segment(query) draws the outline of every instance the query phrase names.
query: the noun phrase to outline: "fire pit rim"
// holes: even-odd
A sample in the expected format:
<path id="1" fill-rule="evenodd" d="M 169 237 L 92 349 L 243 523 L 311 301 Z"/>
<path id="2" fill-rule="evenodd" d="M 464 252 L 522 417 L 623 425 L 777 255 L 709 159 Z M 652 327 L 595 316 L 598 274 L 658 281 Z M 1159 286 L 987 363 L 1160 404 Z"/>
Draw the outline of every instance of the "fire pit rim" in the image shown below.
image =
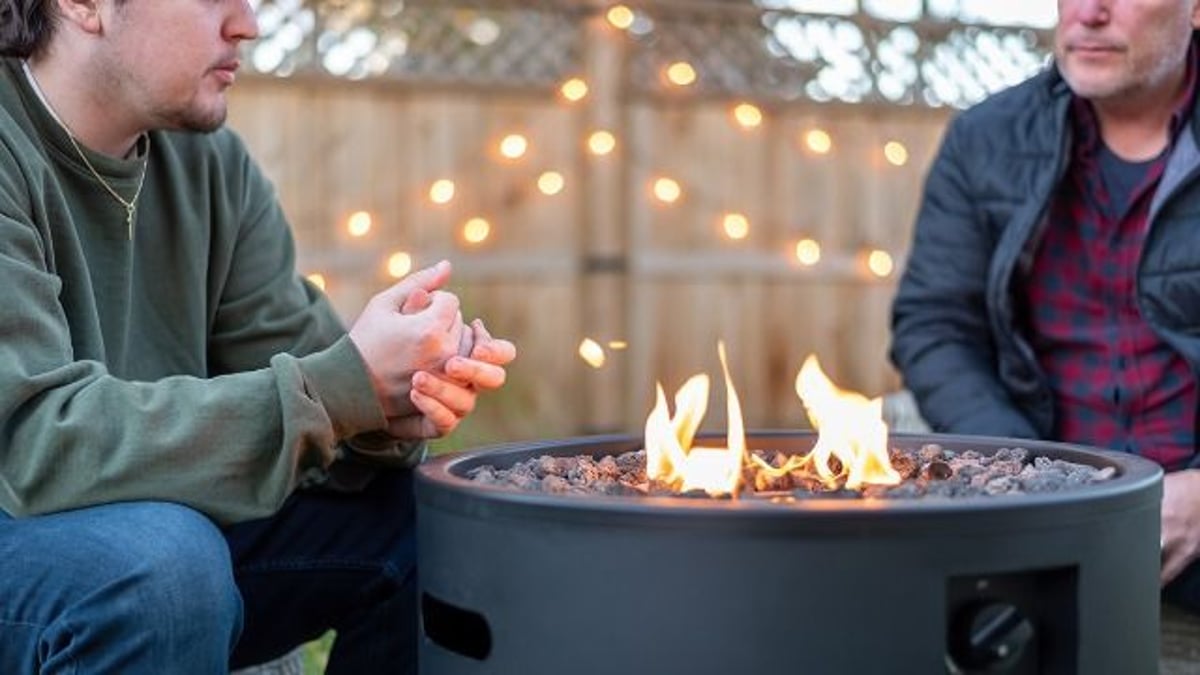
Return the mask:
<path id="1" fill-rule="evenodd" d="M 602 434 L 543 440 L 506 442 L 456 452 L 430 459 L 416 467 L 418 495 L 447 491 L 461 499 L 491 503 L 508 508 L 551 508 L 579 514 L 597 512 L 608 515 L 625 514 L 636 516 L 697 516 L 721 518 L 747 518 L 795 517 L 796 513 L 836 513 L 839 518 L 861 516 L 865 518 L 920 516 L 952 510 L 957 513 L 969 512 L 1008 513 L 1087 503 L 1093 515 L 1097 503 L 1119 501 L 1138 494 L 1150 483 L 1161 483 L 1163 471 L 1159 465 L 1140 456 L 1076 444 L 1011 438 L 929 433 L 898 433 L 889 435 L 889 442 L 897 445 L 933 443 L 975 446 L 994 451 L 1004 447 L 1026 447 L 1034 456 L 1048 449 L 1055 457 L 1079 455 L 1081 460 L 1104 460 L 1100 466 L 1112 466 L 1118 473 L 1110 480 L 1054 492 L 991 496 L 929 497 L 914 499 L 857 499 L 812 497 L 785 503 L 764 499 L 691 498 L 680 496 L 629 496 L 557 494 L 477 483 L 463 476 L 468 469 L 487 464 L 486 458 L 520 452 L 528 456 L 586 454 L 588 447 L 631 443 L 630 451 L 642 448 L 642 438 L 631 434 Z M 787 437 L 816 439 L 815 431 L 764 429 L 746 431 L 747 438 Z M 722 437 L 720 433 L 699 434 L 698 439 Z"/>

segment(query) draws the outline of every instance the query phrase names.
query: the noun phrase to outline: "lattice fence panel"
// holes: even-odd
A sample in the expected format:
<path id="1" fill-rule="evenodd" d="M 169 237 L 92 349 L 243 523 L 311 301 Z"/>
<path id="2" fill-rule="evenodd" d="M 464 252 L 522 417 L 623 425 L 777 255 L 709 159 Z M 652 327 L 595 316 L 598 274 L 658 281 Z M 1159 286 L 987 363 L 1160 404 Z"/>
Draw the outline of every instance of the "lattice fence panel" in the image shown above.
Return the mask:
<path id="1" fill-rule="evenodd" d="M 581 10 L 553 2 L 499 3 L 442 2 L 421 4 L 398 0 L 303 2 L 299 0 L 260 0 L 258 10 L 261 38 L 247 46 L 253 70 L 285 76 L 313 73 L 355 79 L 378 79 L 508 87 L 553 86 L 579 68 L 582 34 Z"/>
<path id="2" fill-rule="evenodd" d="M 964 107 L 1027 76 L 1047 62 L 1049 36 L 1043 31 L 1021 27 L 983 26 L 925 19 L 908 23 L 881 20 L 864 12 L 848 15 L 825 15 L 764 7 L 748 0 L 647 1 L 631 4 L 633 21 L 627 28 L 627 84 L 632 94 L 652 96 L 673 93 L 664 73 L 671 63 L 686 62 L 696 71 L 696 82 L 685 89 L 688 96 L 741 97 L 765 101 L 804 101 Z M 258 0 L 261 38 L 247 46 L 251 68 L 275 75 L 316 74 L 346 78 L 507 88 L 551 88 L 584 69 L 585 20 L 605 14 L 609 6 L 570 0 L 444 2 L 389 0 Z"/>
<path id="3" fill-rule="evenodd" d="M 696 70 L 697 80 L 692 89 L 703 94 L 787 101 L 798 100 L 964 107 L 1003 87 L 1019 82 L 1045 63 L 1049 36 L 1029 28 L 973 26 L 947 22 L 892 23 L 863 15 L 835 16 L 760 9 L 747 4 L 690 8 L 678 4 L 640 10 L 629 34 L 635 45 L 631 69 L 632 87 L 648 95 L 663 91 L 665 67 L 674 62 L 688 62 Z"/>

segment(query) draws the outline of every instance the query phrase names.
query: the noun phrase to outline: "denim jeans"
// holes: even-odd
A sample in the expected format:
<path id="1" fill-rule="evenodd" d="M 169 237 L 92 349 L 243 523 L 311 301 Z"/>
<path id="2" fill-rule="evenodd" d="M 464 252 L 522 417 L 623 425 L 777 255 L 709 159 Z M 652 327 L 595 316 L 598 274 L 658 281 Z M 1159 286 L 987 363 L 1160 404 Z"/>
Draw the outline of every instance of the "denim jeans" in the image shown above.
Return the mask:
<path id="1" fill-rule="evenodd" d="M 338 633 L 326 672 L 336 674 L 416 673 L 417 634 L 414 520 L 411 471 L 381 471 L 362 493 L 296 492 L 275 516 L 222 529 L 194 510 L 161 501 L 120 503 L 14 520 L 0 511 L 0 672 L 5 675 L 118 673 L 124 675 L 211 675 L 269 660 L 333 628 Z"/>

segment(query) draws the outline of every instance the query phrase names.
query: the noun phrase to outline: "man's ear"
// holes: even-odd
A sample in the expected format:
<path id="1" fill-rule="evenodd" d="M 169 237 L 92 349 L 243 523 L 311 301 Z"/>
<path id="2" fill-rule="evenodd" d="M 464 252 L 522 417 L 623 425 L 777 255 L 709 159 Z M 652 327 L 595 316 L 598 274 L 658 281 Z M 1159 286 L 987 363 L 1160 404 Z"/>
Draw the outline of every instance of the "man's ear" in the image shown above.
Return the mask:
<path id="1" fill-rule="evenodd" d="M 89 33 L 99 33 L 102 27 L 100 8 L 100 4 L 106 0 L 52 0 L 56 6 L 61 20 L 68 22 Z"/>

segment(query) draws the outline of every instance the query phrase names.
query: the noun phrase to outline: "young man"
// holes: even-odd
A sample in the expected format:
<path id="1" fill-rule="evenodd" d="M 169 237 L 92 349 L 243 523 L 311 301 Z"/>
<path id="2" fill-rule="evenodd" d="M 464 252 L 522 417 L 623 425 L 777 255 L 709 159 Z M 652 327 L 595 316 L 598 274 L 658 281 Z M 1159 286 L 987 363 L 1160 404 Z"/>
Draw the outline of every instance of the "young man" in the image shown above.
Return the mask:
<path id="1" fill-rule="evenodd" d="M 951 125 L 927 180 L 910 259 L 894 304 L 892 357 L 928 421 L 940 431 L 1064 440 L 1138 453 L 1158 461 L 1169 471 L 1164 484 L 1162 579 L 1169 594 L 1200 609 L 1200 573 L 1194 563 L 1200 550 L 1200 456 L 1197 452 L 1197 375 L 1200 371 L 1200 119 L 1196 106 L 1198 59 L 1194 30 L 1200 23 L 1197 0 L 1059 0 L 1054 67 L 960 115 Z"/>
<path id="2" fill-rule="evenodd" d="M 464 325 L 456 296 L 443 290 L 451 270 L 446 262 L 421 271 L 373 298 L 347 333 L 322 294 L 298 277 L 289 229 L 269 184 L 236 136 L 224 128 L 226 91 L 237 75 L 239 43 L 256 36 L 256 21 L 246 0 L 0 0 L 0 212 L 0 580 L 0 673 L 216 673 L 273 658 L 333 627 L 338 635 L 327 672 L 363 674 L 415 671 L 416 617 L 411 467 L 423 453 L 422 439 L 448 434 L 474 406 L 478 391 L 500 387 L 516 350 L 510 342 L 492 338 L 480 322 Z"/>

